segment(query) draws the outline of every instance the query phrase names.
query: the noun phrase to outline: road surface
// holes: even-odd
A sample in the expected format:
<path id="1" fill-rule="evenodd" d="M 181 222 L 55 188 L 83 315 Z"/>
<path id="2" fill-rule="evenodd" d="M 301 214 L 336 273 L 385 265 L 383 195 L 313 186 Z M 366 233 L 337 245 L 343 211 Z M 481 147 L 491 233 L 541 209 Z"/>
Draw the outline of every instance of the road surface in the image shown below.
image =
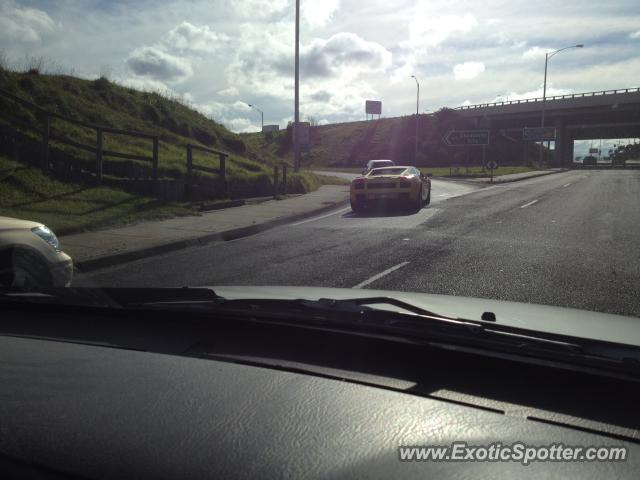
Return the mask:
<path id="1" fill-rule="evenodd" d="M 431 205 L 416 213 L 380 211 L 358 217 L 345 208 L 238 240 L 191 248 L 133 262 L 78 276 L 76 285 L 121 286 L 249 285 L 296 285 L 370 288 L 458 295 L 564 306 L 640 317 L 640 171 L 618 170 L 577 170 L 512 183 L 481 188 L 461 183 L 434 181 Z"/>

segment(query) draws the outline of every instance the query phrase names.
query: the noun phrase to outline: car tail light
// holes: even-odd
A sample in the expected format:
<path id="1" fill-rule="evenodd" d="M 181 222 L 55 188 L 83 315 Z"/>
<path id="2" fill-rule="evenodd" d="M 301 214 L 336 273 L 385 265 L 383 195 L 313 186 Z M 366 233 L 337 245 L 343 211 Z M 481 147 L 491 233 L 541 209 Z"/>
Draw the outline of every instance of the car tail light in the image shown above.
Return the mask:
<path id="1" fill-rule="evenodd" d="M 364 189 L 365 184 L 365 180 L 363 179 L 356 179 L 353 181 L 354 189 L 361 190 L 359 189 Z"/>

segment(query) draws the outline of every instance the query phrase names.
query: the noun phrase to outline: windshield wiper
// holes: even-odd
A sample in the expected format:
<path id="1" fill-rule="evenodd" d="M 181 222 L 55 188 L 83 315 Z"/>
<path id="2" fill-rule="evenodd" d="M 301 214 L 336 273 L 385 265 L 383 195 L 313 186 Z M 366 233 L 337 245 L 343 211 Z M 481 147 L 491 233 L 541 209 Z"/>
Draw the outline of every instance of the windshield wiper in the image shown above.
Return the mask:
<path id="1" fill-rule="evenodd" d="M 343 299 L 264 299 L 260 298 L 230 299 L 219 296 L 211 288 L 163 288 L 105 289 L 71 288 L 31 294 L 1 293 L 0 297 L 48 303 L 84 305 L 132 309 L 213 313 L 242 320 L 359 334 L 369 336 L 379 336 L 404 341 L 484 353 L 491 352 L 539 360 L 543 359 L 622 372 L 640 379 L 640 349 L 634 346 L 502 325 L 494 321 L 495 316 L 489 321 L 455 318 L 433 312 L 407 302 L 389 296 Z"/>

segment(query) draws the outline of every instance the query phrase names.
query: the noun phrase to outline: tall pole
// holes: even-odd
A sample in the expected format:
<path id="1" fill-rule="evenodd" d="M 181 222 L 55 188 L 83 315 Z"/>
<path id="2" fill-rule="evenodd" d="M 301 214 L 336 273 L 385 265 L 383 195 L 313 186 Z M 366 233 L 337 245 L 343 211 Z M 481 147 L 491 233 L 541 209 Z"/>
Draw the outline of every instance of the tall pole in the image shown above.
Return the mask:
<path id="1" fill-rule="evenodd" d="M 544 128 L 545 124 L 546 97 L 547 70 L 548 68 L 548 60 L 558 53 L 565 50 L 573 48 L 582 48 L 585 46 L 582 44 L 575 45 L 566 47 L 550 52 L 545 52 L 545 69 L 544 73 L 543 94 L 542 104 L 541 121 L 541 127 Z M 541 138 L 540 142 L 539 159 L 539 164 L 543 163 L 542 162 L 544 139 Z M 547 144 L 550 145 L 550 140 Z"/>
<path id="2" fill-rule="evenodd" d="M 546 90 L 547 74 L 549 53 L 547 52 L 545 55 L 545 68 L 544 73 L 543 94 L 542 105 L 541 124 L 541 128 L 544 128 L 545 124 L 545 118 L 546 96 Z M 543 148 L 544 142 L 541 138 L 540 144 L 539 155 L 539 167 L 543 166 L 542 165 L 543 157 Z"/>
<path id="3" fill-rule="evenodd" d="M 412 75 L 416 83 L 417 87 L 416 110 L 415 134 L 415 146 L 414 161 L 414 165 L 417 166 L 418 145 L 419 117 L 419 100 L 420 86 L 418 80 L 415 75 Z"/>
<path id="4" fill-rule="evenodd" d="M 263 117 L 264 115 L 262 110 L 256 106 L 251 104 L 246 104 L 250 107 L 254 109 L 260 113 L 261 115 L 261 132 L 265 131 L 264 130 L 264 121 Z"/>
<path id="5" fill-rule="evenodd" d="M 300 167 L 300 159 L 299 136 L 298 128 L 299 120 L 299 29 L 300 7 L 300 0 L 296 0 L 295 25 L 295 87 L 294 126 L 293 130 L 294 136 L 294 169 L 297 173 Z"/>

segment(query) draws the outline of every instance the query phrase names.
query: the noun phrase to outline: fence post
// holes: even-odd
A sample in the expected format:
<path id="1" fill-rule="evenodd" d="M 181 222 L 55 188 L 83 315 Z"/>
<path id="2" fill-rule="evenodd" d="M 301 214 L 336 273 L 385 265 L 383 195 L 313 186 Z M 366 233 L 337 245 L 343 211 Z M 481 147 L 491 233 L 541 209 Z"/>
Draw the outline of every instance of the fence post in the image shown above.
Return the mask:
<path id="1" fill-rule="evenodd" d="M 97 145 L 96 150 L 96 179 L 99 184 L 102 180 L 103 166 L 103 133 L 102 129 L 98 128 L 96 130 L 97 137 L 96 142 Z"/>
<path id="2" fill-rule="evenodd" d="M 47 114 L 44 115 L 44 120 L 42 136 L 42 164 L 41 166 L 44 171 L 49 171 L 49 148 L 50 126 L 50 116 Z"/>
<path id="3" fill-rule="evenodd" d="M 154 181 L 157 181 L 158 175 L 158 146 L 159 140 L 157 136 L 156 136 L 154 137 L 153 138 L 153 148 L 152 171 L 152 177 Z"/>
<path id="4" fill-rule="evenodd" d="M 282 168 L 283 186 L 284 194 L 286 197 L 287 193 L 287 165 L 285 164 L 283 164 Z"/>
<path id="5" fill-rule="evenodd" d="M 223 181 L 226 185 L 226 155 L 221 154 L 219 155 L 220 163 L 220 175 Z"/>
<path id="6" fill-rule="evenodd" d="M 275 165 L 274 168 L 274 197 L 277 197 L 278 193 L 278 173 L 279 169 L 277 165 Z"/>
<path id="7" fill-rule="evenodd" d="M 193 156 L 192 149 L 191 145 L 188 144 L 186 147 L 187 151 L 187 184 L 191 184 L 192 180 L 193 162 Z"/>

